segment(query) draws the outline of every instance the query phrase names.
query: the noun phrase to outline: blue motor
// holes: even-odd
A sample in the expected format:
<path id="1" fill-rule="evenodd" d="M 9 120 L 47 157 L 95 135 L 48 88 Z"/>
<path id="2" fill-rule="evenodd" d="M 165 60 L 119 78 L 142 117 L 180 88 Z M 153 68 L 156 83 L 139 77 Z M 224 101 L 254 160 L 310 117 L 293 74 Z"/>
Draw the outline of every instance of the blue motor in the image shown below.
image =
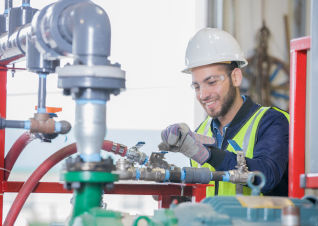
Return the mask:
<path id="1" fill-rule="evenodd" d="M 174 225 L 183 226 L 206 226 L 214 225 L 219 226 L 236 225 L 240 225 L 248 226 L 252 225 L 263 226 L 276 226 L 280 225 L 289 226 L 295 226 L 299 225 L 306 226 L 314 226 L 318 225 L 318 208 L 317 201 L 313 202 L 306 199 L 291 199 L 283 197 L 246 196 L 229 196 L 225 197 L 218 196 L 207 198 L 200 203 L 182 203 L 169 209 L 161 209 L 155 212 L 154 217 L 150 218 L 146 217 L 149 224 L 147 225 L 165 225 L 170 226 Z"/>

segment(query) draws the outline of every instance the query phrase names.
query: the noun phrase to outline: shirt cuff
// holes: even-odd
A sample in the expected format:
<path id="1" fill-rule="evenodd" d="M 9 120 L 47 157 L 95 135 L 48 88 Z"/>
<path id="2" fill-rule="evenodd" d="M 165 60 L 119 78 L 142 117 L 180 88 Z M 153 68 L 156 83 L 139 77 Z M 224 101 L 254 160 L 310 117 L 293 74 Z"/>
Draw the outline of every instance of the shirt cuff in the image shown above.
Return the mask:
<path id="1" fill-rule="evenodd" d="M 226 155 L 226 152 L 221 150 L 220 149 L 213 146 L 208 145 L 204 145 L 210 150 L 210 155 L 208 160 L 206 161 L 216 169 L 219 168 L 222 164 Z"/>

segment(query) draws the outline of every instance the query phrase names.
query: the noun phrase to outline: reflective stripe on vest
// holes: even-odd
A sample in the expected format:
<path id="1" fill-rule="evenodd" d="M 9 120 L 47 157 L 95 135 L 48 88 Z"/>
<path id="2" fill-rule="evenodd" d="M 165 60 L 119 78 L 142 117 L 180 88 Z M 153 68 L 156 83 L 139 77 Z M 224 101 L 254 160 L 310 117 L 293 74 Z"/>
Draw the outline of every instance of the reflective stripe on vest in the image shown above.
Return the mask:
<path id="1" fill-rule="evenodd" d="M 253 158 L 253 151 L 255 143 L 257 130 L 258 130 L 258 126 L 261 119 L 266 112 L 271 107 L 260 107 L 250 118 L 243 126 L 235 136 L 232 140 L 235 140 L 239 146 L 243 148 L 244 153 L 246 158 Z M 226 182 L 219 182 L 218 195 L 236 195 L 236 185 L 232 183 Z M 197 131 L 198 134 L 209 136 L 213 136 L 211 129 L 211 124 L 212 118 L 208 117 L 201 125 Z M 214 167 L 207 163 L 206 163 L 201 166 L 193 160 L 191 160 L 192 167 L 208 167 L 211 171 L 215 171 Z M 214 187 L 210 187 L 206 192 L 206 196 L 214 196 Z M 245 186 L 243 188 L 243 194 L 247 195 L 251 194 L 251 190 Z M 285 112 L 280 109 L 272 107 L 276 110 L 284 114 L 289 122 L 289 115 Z M 231 152 L 236 153 L 234 149 L 228 144 L 225 149 Z M 210 184 L 214 184 L 214 182 L 210 182 Z"/>

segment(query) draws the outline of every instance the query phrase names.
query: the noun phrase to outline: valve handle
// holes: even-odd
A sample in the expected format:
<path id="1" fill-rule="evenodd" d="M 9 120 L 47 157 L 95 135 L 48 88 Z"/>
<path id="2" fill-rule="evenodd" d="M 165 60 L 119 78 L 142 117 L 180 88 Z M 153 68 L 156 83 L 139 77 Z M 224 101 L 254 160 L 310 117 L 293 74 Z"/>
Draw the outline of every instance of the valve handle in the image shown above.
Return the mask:
<path id="1" fill-rule="evenodd" d="M 266 181 L 266 179 L 263 173 L 259 171 L 253 171 L 248 177 L 247 184 L 252 190 L 252 196 L 257 196 L 259 195 L 261 190 L 264 186 Z M 259 184 L 254 184 L 254 182 L 256 178 L 259 178 L 260 180 Z"/>
<path id="2" fill-rule="evenodd" d="M 46 112 L 49 113 L 55 113 L 63 111 L 62 110 L 62 108 L 58 107 L 46 107 Z M 35 110 L 39 109 L 37 108 L 39 107 L 35 106 Z"/>

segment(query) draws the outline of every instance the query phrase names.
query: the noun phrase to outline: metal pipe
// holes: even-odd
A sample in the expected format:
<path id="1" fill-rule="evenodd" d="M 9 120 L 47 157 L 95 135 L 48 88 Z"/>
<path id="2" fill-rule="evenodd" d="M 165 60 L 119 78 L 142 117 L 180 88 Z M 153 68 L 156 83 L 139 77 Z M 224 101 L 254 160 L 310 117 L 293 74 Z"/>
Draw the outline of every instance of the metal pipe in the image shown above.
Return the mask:
<path id="1" fill-rule="evenodd" d="M 6 120 L 5 123 L 5 128 L 25 128 L 25 124 L 30 121 L 13 120 Z"/>
<path id="2" fill-rule="evenodd" d="M 40 116 L 45 115 L 46 118 L 36 117 L 38 118 L 30 118 L 32 119 L 26 121 L 16 120 L 7 120 L 3 118 L 0 118 L 0 129 L 11 128 L 25 129 L 29 130 L 33 133 L 40 133 L 51 134 L 55 133 L 64 134 L 68 133 L 70 131 L 71 127 L 70 123 L 64 120 L 56 122 L 45 113 L 46 114 L 35 114 Z"/>
<path id="3" fill-rule="evenodd" d="M 94 65 L 107 65 L 111 63 L 106 59 L 110 54 L 110 24 L 109 19 L 106 13 L 102 8 L 87 0 L 71 0 L 67 1 L 61 1 L 43 8 L 32 20 L 32 30 L 30 24 L 16 29 L 14 33 L 8 37 L 8 31 L 0 37 L 0 62 L 6 62 L 10 59 L 23 57 L 25 53 L 27 37 L 35 43 L 37 48 L 43 55 L 45 59 L 53 60 L 65 55 L 73 54 L 75 57 L 75 64 Z"/>
<path id="4" fill-rule="evenodd" d="M 77 142 L 77 149 L 84 161 L 99 161 L 101 157 L 100 156 L 100 152 L 105 135 L 106 131 L 106 101 L 98 100 L 89 100 L 81 99 L 76 101 L 75 123 L 74 130 L 75 138 Z"/>
<path id="5" fill-rule="evenodd" d="M 140 180 L 160 182 L 188 183 L 192 184 L 196 183 L 205 184 L 209 184 L 210 181 L 222 181 L 234 183 L 239 185 L 246 184 L 251 180 L 252 183 L 255 179 L 257 172 L 239 173 L 238 170 L 222 171 L 215 171 L 211 172 L 208 168 L 203 168 L 183 167 L 182 169 L 178 167 L 174 167 L 170 169 L 158 168 L 136 168 L 130 165 L 131 163 L 126 160 L 119 160 L 116 164 L 116 170 L 112 173 L 118 174 L 120 180 Z"/>
<path id="6" fill-rule="evenodd" d="M 0 36 L 0 64 L 2 64 L 7 61 L 11 59 L 18 59 L 24 56 L 26 51 L 26 44 L 28 36 L 31 32 L 31 28 L 30 24 L 27 24 L 17 29 L 13 34 L 8 37 L 8 33 L 6 33 Z"/>
<path id="7" fill-rule="evenodd" d="M 308 92 L 307 90 L 308 102 L 306 108 L 307 113 L 306 118 L 306 125 L 305 125 L 307 129 L 306 134 L 306 144 L 308 144 L 308 148 L 309 172 L 312 173 L 318 173 L 318 166 L 317 162 L 318 158 L 318 153 L 315 151 L 318 144 L 318 139 L 316 138 L 318 135 L 318 129 L 316 125 L 317 123 L 318 105 L 316 99 L 318 92 L 318 81 L 317 77 L 318 69 L 318 64 L 316 63 L 318 58 L 318 23 L 315 19 L 318 15 L 318 1 L 312 1 L 311 14 L 311 42 L 310 61 L 311 59 L 310 66 L 310 72 L 308 76 Z"/>
<path id="8" fill-rule="evenodd" d="M 75 57 L 75 64 L 94 65 L 101 65 L 108 64 L 107 58 L 110 54 L 110 41 L 111 37 L 110 28 L 110 21 L 105 11 L 100 7 L 89 1 L 84 1 L 70 7 L 63 12 L 60 19 L 60 25 L 62 36 L 69 40 L 68 41 L 73 43 L 72 52 Z"/>
<path id="9" fill-rule="evenodd" d="M 30 6 L 30 0 L 22 0 L 22 6 Z"/>
<path id="10" fill-rule="evenodd" d="M 25 125 L 26 121 L 16 120 L 7 120 L 4 118 L 0 118 L 0 129 L 11 128 L 25 128 Z"/>
<path id="11" fill-rule="evenodd" d="M 37 112 L 40 113 L 46 113 L 46 80 L 47 74 L 44 73 L 40 73 L 39 76 L 38 97 L 38 105 Z"/>
<path id="12" fill-rule="evenodd" d="M 12 0 L 5 0 L 5 12 L 3 13 L 7 14 L 9 9 L 12 8 Z"/>

